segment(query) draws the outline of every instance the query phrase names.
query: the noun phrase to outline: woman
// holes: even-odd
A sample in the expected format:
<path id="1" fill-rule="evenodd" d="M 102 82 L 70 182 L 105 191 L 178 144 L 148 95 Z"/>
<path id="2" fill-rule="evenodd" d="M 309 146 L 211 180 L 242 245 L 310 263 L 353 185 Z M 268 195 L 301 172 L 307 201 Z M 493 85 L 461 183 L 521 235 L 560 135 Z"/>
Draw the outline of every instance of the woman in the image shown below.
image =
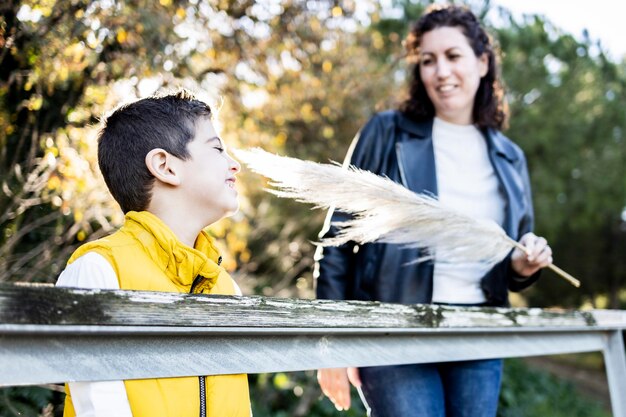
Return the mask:
<path id="1" fill-rule="evenodd" d="M 528 173 L 523 152 L 500 132 L 506 118 L 494 51 L 489 38 L 474 15 L 466 8 L 451 6 L 435 6 L 428 9 L 412 29 L 406 42 L 410 58 L 414 64 L 409 97 L 397 111 L 378 113 L 362 128 L 352 145 L 347 157 L 351 164 L 390 178 L 416 192 L 436 195 L 441 203 L 476 218 L 492 219 L 500 224 L 510 237 L 521 242 L 529 250 L 529 256 L 517 248 L 491 270 L 480 264 L 451 264 L 439 259 L 432 263 L 411 262 L 420 257 L 420 250 L 388 244 L 346 245 L 335 248 L 325 248 L 318 258 L 317 298 L 372 300 L 397 303 L 429 303 L 476 306 L 508 306 L 508 290 L 519 291 L 537 281 L 539 270 L 552 262 L 551 251 L 545 239 L 532 234 L 533 213 Z M 503 360 L 489 360 L 348 369 L 327 369 L 318 371 L 318 380 L 323 391 L 340 410 L 350 406 L 349 381 L 360 387 L 373 416 L 432 417 L 484 417 L 496 415 Z M 325 235 L 332 236 L 336 231 L 329 224 L 346 216 L 338 212 L 329 214 Z"/>

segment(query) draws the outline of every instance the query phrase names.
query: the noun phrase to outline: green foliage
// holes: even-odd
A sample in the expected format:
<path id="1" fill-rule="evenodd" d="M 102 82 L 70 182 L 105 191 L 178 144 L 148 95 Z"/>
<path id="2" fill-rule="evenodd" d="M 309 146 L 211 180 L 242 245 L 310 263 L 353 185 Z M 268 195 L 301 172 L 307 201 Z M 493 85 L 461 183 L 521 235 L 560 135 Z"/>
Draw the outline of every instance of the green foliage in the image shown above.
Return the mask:
<path id="1" fill-rule="evenodd" d="M 617 63 L 611 62 L 598 47 L 588 40 L 580 42 L 537 16 L 518 21 L 508 17 L 509 25 L 497 30 L 497 37 L 504 52 L 503 69 L 511 111 L 511 127 L 507 133 L 526 151 L 534 194 L 537 233 L 546 236 L 553 249 L 555 262 L 583 281 L 581 289 L 574 289 L 547 273 L 530 295 L 530 303 L 539 306 L 554 305 L 579 306 L 586 301 L 593 301 L 597 294 L 606 294 L 610 301 L 602 307 L 619 308 L 618 294 L 626 281 L 626 261 L 623 256 L 626 246 L 626 221 L 621 217 L 626 204 L 626 148 L 623 141 L 626 128 L 626 74 Z"/>
<path id="2" fill-rule="evenodd" d="M 505 361 L 502 389 L 500 399 L 498 417 L 532 417 L 539 416 L 562 417 L 609 417 L 610 415 L 597 403 L 587 399 L 583 396 L 575 394 L 575 388 L 571 382 L 552 376 L 545 372 L 532 370 L 519 359 Z"/>
<path id="3" fill-rule="evenodd" d="M 52 404 L 55 403 L 62 403 L 64 395 L 43 387 L 21 387 L 19 388 L 4 388 L 0 389 L 0 416 L 5 417 L 52 417 L 56 415 L 60 415 L 58 406 L 56 414 Z"/>
<path id="4" fill-rule="evenodd" d="M 603 410 L 600 404 L 581 395 L 575 395 L 577 389 L 570 381 L 553 376 L 546 372 L 529 367 L 522 359 L 507 359 L 505 363 L 499 406 L 498 417 L 532 417 L 539 416 L 562 417 L 609 417 L 610 414 Z M 304 372 L 250 375 L 250 383 L 255 387 L 252 391 L 253 409 L 255 416 L 267 417 L 282 416 L 336 417 L 365 416 L 365 410 L 355 389 L 352 388 L 351 409 L 345 412 L 338 412 L 329 400 L 322 395 L 315 379 L 315 373 L 311 371 Z M 570 366 L 579 366 L 574 362 Z"/>
<path id="5" fill-rule="evenodd" d="M 216 103 L 221 94 L 224 98 L 219 116 L 227 142 L 232 146 L 261 146 L 269 150 L 321 161 L 342 159 L 354 134 L 372 112 L 372 104 L 380 101 L 394 80 L 368 54 L 378 43 L 354 17 L 355 2 L 285 2 L 270 8 L 251 1 L 232 2 L 214 1 L 191 4 L 176 1 L 109 3 L 31 0 L 2 9 L 0 98 L 0 163 L 7 167 L 0 176 L 3 192 L 0 207 L 7 215 L 0 218 L 5 233 L 0 238 L 0 281 L 53 281 L 72 250 L 84 240 L 100 237 L 122 221 L 117 205 L 112 202 L 96 170 L 94 125 L 97 117 L 120 102 L 151 93 L 160 88 L 183 86 L 203 92 L 200 97 Z M 316 239 L 324 214 L 290 202 L 280 202 L 261 191 L 259 178 L 245 178 L 247 199 L 234 227 L 229 220 L 216 227 L 216 234 L 226 242 L 225 266 L 245 276 L 255 276 L 254 291 L 259 293 L 277 283 L 286 290 L 299 280 L 308 293 L 302 294 L 290 290 L 288 295 L 310 295 L 313 246 L 308 241 Z M 22 172 L 39 172 L 30 187 Z M 354 30 L 342 29 L 352 24 Z"/>
<path id="6" fill-rule="evenodd" d="M 609 417 L 610 414 L 603 410 L 600 404 L 581 395 L 575 395 L 576 388 L 570 381 L 553 376 L 544 371 L 533 369 L 519 359 L 508 359 L 505 363 L 502 386 L 499 403 L 498 417 L 532 417 L 539 416 L 562 417 Z M 352 388 L 351 409 L 345 412 L 338 412 L 329 400 L 322 395 L 316 382 L 314 371 L 303 372 L 251 375 L 250 384 L 255 388 L 251 391 L 254 415 L 262 417 L 288 416 L 292 417 L 303 416 L 316 417 L 365 416 L 365 411 L 356 390 Z M 579 366 L 576 362 L 570 366 Z"/>
<path id="7" fill-rule="evenodd" d="M 356 389 L 352 388 L 351 393 L 351 408 L 346 411 L 338 411 L 330 401 L 322 395 L 316 380 L 314 371 L 268 374 L 250 375 L 250 383 L 255 387 L 251 392 L 253 413 L 255 417 L 360 417 L 366 414 Z"/>
<path id="8" fill-rule="evenodd" d="M 4 232 L 0 237 L 0 281 L 52 281 L 75 246 L 90 234 L 96 238 L 100 229 L 110 229 L 118 210 L 95 178 L 94 137 L 90 135 L 91 125 L 110 103 L 106 101 L 114 80 L 131 76 L 137 71 L 146 73 L 156 58 L 152 51 L 159 52 L 174 38 L 155 31 L 143 32 L 140 26 L 146 18 L 159 26 L 166 26 L 170 16 L 163 7 L 151 7 L 151 2 L 122 9 L 90 2 L 60 0 L 11 2 L 0 9 L 0 181 L 2 192 L 0 199 L 0 224 Z M 139 53 L 144 59 L 135 59 Z"/>

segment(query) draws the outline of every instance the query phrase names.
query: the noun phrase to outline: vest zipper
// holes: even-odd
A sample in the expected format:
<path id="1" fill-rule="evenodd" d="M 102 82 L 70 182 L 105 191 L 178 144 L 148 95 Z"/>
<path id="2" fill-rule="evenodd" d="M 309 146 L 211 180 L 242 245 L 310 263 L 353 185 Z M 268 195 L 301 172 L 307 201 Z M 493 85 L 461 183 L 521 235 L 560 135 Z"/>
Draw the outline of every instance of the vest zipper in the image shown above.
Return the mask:
<path id="1" fill-rule="evenodd" d="M 205 376 L 199 376 L 200 400 L 200 411 L 199 416 L 202 417 L 207 417 L 206 406 L 206 393 L 205 380 Z"/>
<path id="2" fill-rule="evenodd" d="M 206 408 L 207 407 L 206 400 L 206 393 L 205 376 L 199 376 L 199 390 L 200 404 L 199 417 L 207 417 L 207 413 Z M 194 280 L 189 293 L 193 293 L 195 288 L 202 278 L 199 274 Z M 222 257 L 220 255 L 216 264 L 220 265 L 222 261 Z"/>
<path id="3" fill-rule="evenodd" d="M 199 392 L 200 404 L 199 417 L 207 417 L 206 408 L 206 395 L 205 376 L 198 376 L 199 384 Z M 192 294 L 194 293 L 194 290 L 197 285 L 202 279 L 204 277 L 197 275 L 194 280 L 190 289 L 189 293 Z"/>

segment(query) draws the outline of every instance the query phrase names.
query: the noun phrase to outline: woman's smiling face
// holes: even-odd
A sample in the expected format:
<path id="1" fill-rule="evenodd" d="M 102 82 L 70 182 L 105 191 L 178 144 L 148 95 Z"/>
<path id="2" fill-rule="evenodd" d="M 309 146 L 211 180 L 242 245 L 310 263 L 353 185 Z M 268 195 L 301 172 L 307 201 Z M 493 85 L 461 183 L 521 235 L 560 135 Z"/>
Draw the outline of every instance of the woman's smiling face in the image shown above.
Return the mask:
<path id="1" fill-rule="evenodd" d="M 486 55 L 477 57 L 460 27 L 449 27 L 445 26 L 436 28 L 422 35 L 420 43 L 419 68 L 421 79 L 428 95 L 434 106 L 436 116 L 446 121 L 457 124 L 473 124 L 472 115 L 474 99 L 480 83 L 480 79 L 488 73 L 488 60 Z"/>

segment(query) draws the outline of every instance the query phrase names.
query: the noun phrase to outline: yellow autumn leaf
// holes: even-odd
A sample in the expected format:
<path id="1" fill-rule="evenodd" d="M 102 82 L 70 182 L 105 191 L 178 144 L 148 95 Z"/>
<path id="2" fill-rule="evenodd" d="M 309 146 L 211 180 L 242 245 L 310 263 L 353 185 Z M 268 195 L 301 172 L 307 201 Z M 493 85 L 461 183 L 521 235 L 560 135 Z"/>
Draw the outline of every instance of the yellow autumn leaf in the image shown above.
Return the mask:
<path id="1" fill-rule="evenodd" d="M 274 378 L 274 386 L 279 389 L 285 389 L 289 388 L 289 379 L 287 375 L 283 373 L 277 373 Z"/>
<path id="2" fill-rule="evenodd" d="M 122 44 L 126 42 L 128 37 L 128 35 L 125 29 L 121 28 L 117 33 L 116 38 L 118 42 Z"/>
<path id="3" fill-rule="evenodd" d="M 61 185 L 61 181 L 58 176 L 51 176 L 48 180 L 47 184 L 47 188 L 50 190 L 54 190 L 59 188 Z"/>
<path id="4" fill-rule="evenodd" d="M 40 109 L 43 103 L 43 97 L 39 95 L 35 95 L 29 99 L 26 106 L 31 111 L 36 111 Z"/>
<path id="5" fill-rule="evenodd" d="M 375 49 L 382 49 L 384 46 L 384 41 L 383 37 L 380 32 L 374 32 L 371 36 L 372 40 L 372 44 Z"/>
<path id="6" fill-rule="evenodd" d="M 251 258 L 251 254 L 249 250 L 246 249 L 240 253 L 240 260 L 245 263 L 249 262 Z"/>
<path id="7" fill-rule="evenodd" d="M 312 118 L 313 112 L 313 107 L 310 103 L 306 103 L 301 106 L 300 110 L 300 114 L 303 119 L 307 120 Z"/>
<path id="8" fill-rule="evenodd" d="M 286 142 L 287 138 L 287 136 L 284 131 L 283 133 L 282 131 L 278 133 L 273 139 L 274 144 L 279 147 L 283 146 Z"/>
<path id="9" fill-rule="evenodd" d="M 256 127 L 256 123 L 250 118 L 245 118 L 243 126 L 246 131 L 248 131 L 253 132 L 257 130 Z"/>
<path id="10" fill-rule="evenodd" d="M 227 259 L 224 259 L 221 265 L 222 266 L 228 271 L 233 271 L 236 269 L 237 265 L 236 261 L 234 259 L 230 258 L 225 258 Z"/>
<path id="11" fill-rule="evenodd" d="M 279 126 L 283 126 L 285 122 L 285 118 L 281 115 L 277 115 L 274 117 L 274 121 L 275 125 Z"/>

